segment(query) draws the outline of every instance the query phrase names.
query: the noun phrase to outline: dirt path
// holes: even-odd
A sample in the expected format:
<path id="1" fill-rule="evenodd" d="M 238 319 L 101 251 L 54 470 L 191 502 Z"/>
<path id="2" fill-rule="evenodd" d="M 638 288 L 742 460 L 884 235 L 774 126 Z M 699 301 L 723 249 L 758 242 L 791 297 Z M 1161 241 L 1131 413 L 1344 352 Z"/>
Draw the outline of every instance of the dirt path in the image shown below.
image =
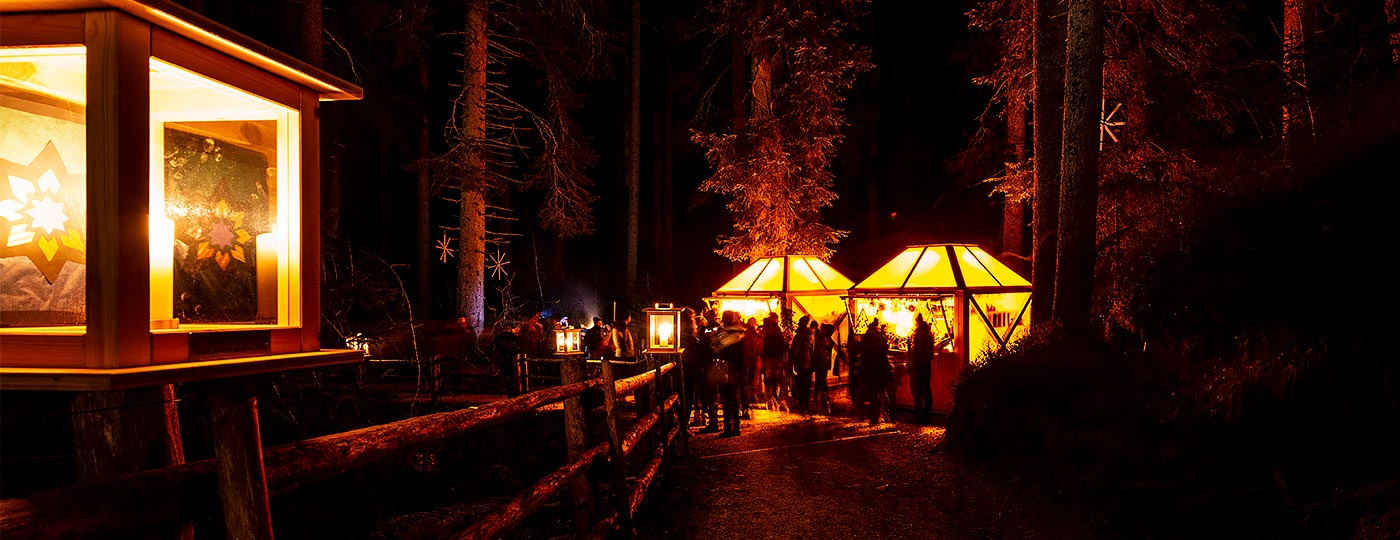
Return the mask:
<path id="1" fill-rule="evenodd" d="M 720 540 L 729 539 L 1064 539 L 1085 540 L 1115 538 L 1103 520 L 1050 501 L 1022 487 L 994 481 L 952 456 L 937 450 L 943 436 L 942 427 L 901 422 L 873 426 L 846 416 L 809 416 L 755 410 L 754 418 L 743 422 L 741 437 L 723 439 L 712 433 L 691 436 L 691 456 L 677 460 L 658 491 L 650 496 L 635 524 L 641 538 L 649 540 L 674 539 Z"/>

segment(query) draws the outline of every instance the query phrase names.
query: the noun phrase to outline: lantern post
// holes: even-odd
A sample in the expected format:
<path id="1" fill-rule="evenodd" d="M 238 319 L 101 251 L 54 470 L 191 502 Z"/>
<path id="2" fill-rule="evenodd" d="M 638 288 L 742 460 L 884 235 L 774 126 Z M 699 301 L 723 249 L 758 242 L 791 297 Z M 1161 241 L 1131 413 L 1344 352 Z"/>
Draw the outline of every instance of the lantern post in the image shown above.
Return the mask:
<path id="1" fill-rule="evenodd" d="M 643 309 L 647 324 L 646 346 L 643 352 L 647 359 L 648 367 L 654 369 L 668 361 L 675 361 L 676 367 L 672 370 L 673 376 L 672 384 L 677 388 L 677 394 L 680 400 L 677 405 L 675 419 L 688 452 L 688 438 L 689 432 L 687 419 L 682 417 L 686 402 L 685 385 L 681 379 L 684 368 L 682 361 L 683 345 L 680 341 L 681 309 L 676 307 L 671 303 L 654 303 L 653 307 Z"/>

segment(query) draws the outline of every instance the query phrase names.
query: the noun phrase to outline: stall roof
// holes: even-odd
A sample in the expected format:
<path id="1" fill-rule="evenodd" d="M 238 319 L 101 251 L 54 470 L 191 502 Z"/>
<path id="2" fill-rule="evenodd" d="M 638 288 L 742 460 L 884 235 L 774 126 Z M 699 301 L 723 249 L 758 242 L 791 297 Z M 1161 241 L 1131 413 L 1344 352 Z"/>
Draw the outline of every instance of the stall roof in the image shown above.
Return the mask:
<path id="1" fill-rule="evenodd" d="M 318 92 L 322 101 L 363 99 L 362 88 L 307 63 L 243 35 L 194 11 L 168 0 L 4 0 L 0 5 L 0 13 L 45 12 L 113 8 L 121 10 L 280 76 Z"/>
<path id="2" fill-rule="evenodd" d="M 908 247 L 853 288 L 852 292 L 865 290 L 918 292 L 922 290 L 935 290 L 1003 288 L 1013 288 L 1029 290 L 1031 283 L 975 245 L 967 244 L 932 244 Z"/>
<path id="3" fill-rule="evenodd" d="M 809 256 L 783 256 L 758 259 L 728 282 L 715 291 L 715 295 L 775 294 L 813 292 L 845 292 L 854 282 L 817 257 Z"/>

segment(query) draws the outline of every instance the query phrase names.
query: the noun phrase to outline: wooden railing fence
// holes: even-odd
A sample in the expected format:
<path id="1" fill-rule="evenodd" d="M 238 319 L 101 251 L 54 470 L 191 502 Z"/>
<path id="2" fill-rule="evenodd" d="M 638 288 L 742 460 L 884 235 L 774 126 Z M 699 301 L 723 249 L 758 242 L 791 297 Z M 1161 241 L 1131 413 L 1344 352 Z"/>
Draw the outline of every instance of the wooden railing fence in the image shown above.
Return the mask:
<path id="1" fill-rule="evenodd" d="M 586 379 L 583 358 L 567 358 L 561 367 L 562 384 L 472 408 L 436 413 L 261 449 L 266 474 L 261 483 L 273 495 L 291 492 L 378 461 L 489 426 L 506 424 L 549 404 L 564 402 L 567 461 L 493 513 L 450 537 L 454 539 L 500 538 L 555 497 L 569 491 L 579 538 L 604 538 L 615 532 L 631 537 L 631 518 L 668 455 L 679 433 L 688 434 L 679 418 L 682 388 L 678 360 L 662 362 L 649 355 L 647 372 L 614 381 L 612 363 L 603 361 L 601 377 Z M 237 504 L 244 497 L 228 496 L 228 490 L 241 488 L 218 480 L 214 458 L 179 465 L 148 470 L 105 481 L 46 490 L 24 498 L 0 500 L 0 538 L 11 540 L 50 538 L 108 538 L 143 531 L 159 530 L 195 518 L 200 511 L 222 506 L 229 538 L 271 539 L 272 532 L 258 527 L 271 522 L 267 506 Z M 608 440 L 590 444 L 583 393 L 601 387 Z M 625 433 L 618 424 L 619 403 L 629 394 L 635 397 L 637 416 Z M 595 466 L 607 466 L 607 507 L 594 500 L 594 493 L 604 493 L 585 473 Z M 650 457 L 632 478 L 627 469 L 627 457 L 640 446 L 649 446 Z"/>

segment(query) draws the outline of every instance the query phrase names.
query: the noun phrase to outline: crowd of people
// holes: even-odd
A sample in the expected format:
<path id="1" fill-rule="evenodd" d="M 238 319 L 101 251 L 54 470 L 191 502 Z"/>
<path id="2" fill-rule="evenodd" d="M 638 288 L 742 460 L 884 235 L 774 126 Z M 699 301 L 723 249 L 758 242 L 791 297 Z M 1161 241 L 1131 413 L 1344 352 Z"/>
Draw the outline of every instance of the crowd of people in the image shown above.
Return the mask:
<path id="1" fill-rule="evenodd" d="M 873 424 L 890 421 L 897 385 L 889 355 L 889 339 L 879 318 L 866 322 L 865 331 L 852 337 L 851 343 L 840 343 L 835 326 L 804 315 L 785 329 L 777 313 L 768 313 L 761 322 L 752 316 L 744 320 L 737 311 L 696 310 L 683 308 L 679 328 L 685 401 L 684 417 L 701 432 L 715 432 L 725 436 L 738 436 L 741 422 L 756 408 L 802 414 L 830 414 L 833 410 L 828 375 L 845 371 L 850 404 Z M 564 318 L 542 321 L 538 313 L 517 325 L 493 328 L 488 354 L 496 363 L 511 396 L 522 391 L 515 363 L 522 357 L 547 356 L 551 349 L 545 338 L 569 323 Z M 590 359 L 605 358 L 627 362 L 638 360 L 637 333 L 630 314 L 625 313 L 611 324 L 593 316 L 592 325 L 582 330 L 582 352 Z M 932 411 L 931 364 L 937 347 L 928 322 L 918 314 L 908 352 L 907 363 L 915 414 L 924 419 Z"/>

